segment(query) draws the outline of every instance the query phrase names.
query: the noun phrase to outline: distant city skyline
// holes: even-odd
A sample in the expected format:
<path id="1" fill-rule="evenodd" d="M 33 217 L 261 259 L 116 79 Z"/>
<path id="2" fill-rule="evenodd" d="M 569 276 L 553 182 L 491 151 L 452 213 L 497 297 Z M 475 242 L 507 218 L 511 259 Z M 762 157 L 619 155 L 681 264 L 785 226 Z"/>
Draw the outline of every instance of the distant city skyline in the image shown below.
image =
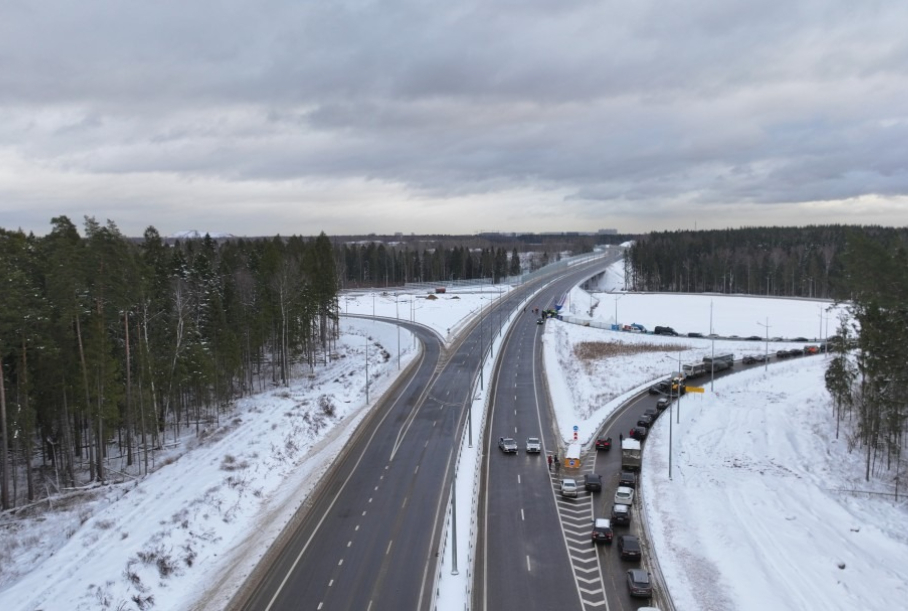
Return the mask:
<path id="1" fill-rule="evenodd" d="M 105 0 L 84 4 L 49 0 L 39 3 L 7 2 L 0 14 L 0 227 L 45 235 L 54 216 L 66 215 L 82 230 L 84 216 L 115 223 L 125 235 L 140 236 L 149 225 L 165 236 L 192 229 L 243 235 L 527 232 L 590 231 L 612 226 L 622 233 L 767 225 L 851 224 L 905 226 L 908 213 L 908 4 L 835 0 L 759 0 L 744 3 L 686 2 L 682 9 L 651 0 L 629 3 L 478 0 L 430 5 L 414 0 L 327 2 L 285 0 L 127 4 Z"/>

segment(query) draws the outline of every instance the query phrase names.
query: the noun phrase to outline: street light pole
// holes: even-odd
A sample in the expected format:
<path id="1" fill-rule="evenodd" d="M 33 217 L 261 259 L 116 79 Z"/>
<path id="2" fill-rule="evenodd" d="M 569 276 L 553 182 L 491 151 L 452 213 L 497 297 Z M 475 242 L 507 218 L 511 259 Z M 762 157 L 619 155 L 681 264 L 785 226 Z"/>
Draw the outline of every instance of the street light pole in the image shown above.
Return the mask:
<path id="1" fill-rule="evenodd" d="M 681 353 L 679 350 L 678 355 L 678 370 L 679 374 L 678 381 L 678 397 L 677 416 L 677 421 L 680 425 L 680 405 L 682 394 L 681 390 L 681 386 L 683 379 L 681 376 L 682 369 L 681 362 Z"/>
<path id="2" fill-rule="evenodd" d="M 713 303 L 711 299 L 710 306 L 710 326 L 711 346 L 711 350 L 710 387 L 711 393 L 714 389 L 714 375 L 715 339 L 713 329 Z"/>
<path id="3" fill-rule="evenodd" d="M 669 413 L 669 444 L 668 471 L 669 479 L 672 480 L 672 453 L 673 433 L 671 413 Z M 673 401 L 673 386 L 670 382 L 669 387 L 669 395 L 670 401 L 668 410 L 672 410 Z"/>
<path id="4" fill-rule="evenodd" d="M 397 324 L 397 337 L 398 359 L 398 365 L 399 371 L 401 368 L 401 357 L 400 334 L 400 328 L 399 305 L 399 298 L 397 293 L 395 293 L 396 314 Z"/>

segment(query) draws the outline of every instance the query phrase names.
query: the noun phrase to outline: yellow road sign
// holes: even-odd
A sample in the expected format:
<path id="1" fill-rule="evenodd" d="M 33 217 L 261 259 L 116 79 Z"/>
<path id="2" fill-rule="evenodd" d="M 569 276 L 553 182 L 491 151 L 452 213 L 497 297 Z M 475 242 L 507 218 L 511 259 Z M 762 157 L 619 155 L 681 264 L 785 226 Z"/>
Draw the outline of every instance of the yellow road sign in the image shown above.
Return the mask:
<path id="1" fill-rule="evenodd" d="M 691 392 L 696 393 L 704 393 L 705 388 L 701 387 L 697 387 L 687 386 L 686 388 L 686 392 L 691 393 Z"/>

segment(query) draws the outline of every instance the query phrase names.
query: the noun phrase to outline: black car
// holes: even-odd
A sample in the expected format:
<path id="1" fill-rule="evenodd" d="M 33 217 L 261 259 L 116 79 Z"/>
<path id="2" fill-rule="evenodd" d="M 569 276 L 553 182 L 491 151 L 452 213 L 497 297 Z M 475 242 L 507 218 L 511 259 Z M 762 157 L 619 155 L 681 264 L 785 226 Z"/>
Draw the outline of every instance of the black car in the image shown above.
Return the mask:
<path id="1" fill-rule="evenodd" d="M 644 415 L 649 416 L 651 420 L 651 422 L 655 420 L 660 412 L 654 407 L 650 407 L 652 408 L 647 408 L 644 413 Z"/>
<path id="2" fill-rule="evenodd" d="M 753 358 L 756 363 L 765 363 L 767 359 L 768 358 L 766 354 L 756 354 L 752 356 L 754 357 Z"/>
<path id="3" fill-rule="evenodd" d="M 627 581 L 628 591 L 631 597 L 652 598 L 652 585 L 650 573 L 642 569 L 632 569 L 627 571 Z"/>
<path id="4" fill-rule="evenodd" d="M 788 350 L 778 350 L 776 353 L 776 357 L 780 359 L 788 358 L 791 355 Z"/>
<path id="5" fill-rule="evenodd" d="M 540 325 L 544 324 L 545 320 L 544 318 L 538 318 L 536 322 L 537 325 Z"/>
<path id="6" fill-rule="evenodd" d="M 591 539 L 593 543 L 603 543 L 610 544 L 612 543 L 614 534 L 608 519 L 599 518 L 599 519 L 594 520 L 593 528 L 591 534 Z"/>
<path id="7" fill-rule="evenodd" d="M 750 336 L 746 338 L 749 341 L 759 341 L 764 339 L 758 336 Z"/>
<path id="8" fill-rule="evenodd" d="M 807 338 L 803 337 L 798 337 L 794 338 L 790 341 L 799 342 L 805 342 L 809 341 Z"/>
<path id="9" fill-rule="evenodd" d="M 623 486 L 632 488 L 636 488 L 636 484 L 637 480 L 636 474 L 632 472 L 621 472 L 619 477 L 619 481 L 618 486 Z"/>
<path id="10" fill-rule="evenodd" d="M 797 348 L 789 350 L 789 356 L 794 357 L 801 356 L 805 355 L 803 350 L 799 348 Z"/>
<path id="11" fill-rule="evenodd" d="M 603 450 L 608 451 L 611 449 L 612 441 L 611 437 L 598 437 L 595 442 L 595 446 L 596 450 Z"/>
<path id="12" fill-rule="evenodd" d="M 585 474 L 584 477 L 584 487 L 587 491 L 596 492 L 601 491 L 602 487 L 602 479 L 601 475 L 597 474 Z"/>
<path id="13" fill-rule="evenodd" d="M 742 363 L 745 365 L 750 365 L 756 363 L 756 360 L 754 356 L 750 355 L 747 355 L 742 358 Z"/>
<path id="14" fill-rule="evenodd" d="M 670 398 L 666 397 L 662 397 L 656 401 L 656 408 L 661 411 L 669 407 L 671 402 Z"/>
<path id="15" fill-rule="evenodd" d="M 631 429 L 629 435 L 631 438 L 636 439 L 641 441 L 644 440 L 647 434 L 647 428 L 642 426 L 638 426 Z"/>
<path id="16" fill-rule="evenodd" d="M 612 506 L 611 517 L 611 524 L 616 525 L 629 525 L 631 520 L 630 506 L 622 504 L 615 504 Z"/>
<path id="17" fill-rule="evenodd" d="M 657 325 L 654 329 L 653 333 L 656 335 L 663 335 L 678 336 L 678 334 L 673 328 L 666 326 L 659 326 Z"/>
<path id="18" fill-rule="evenodd" d="M 634 535 L 623 535 L 618 538 L 618 549 L 621 559 L 628 560 L 634 560 L 639 561 L 641 558 L 641 547 L 638 537 Z"/>
<path id="19" fill-rule="evenodd" d="M 652 418 L 648 415 L 644 414 L 638 417 L 637 425 L 644 427 L 650 427 L 652 424 Z"/>
<path id="20" fill-rule="evenodd" d="M 690 332 L 686 335 L 690 338 L 703 338 L 703 334 L 702 333 L 694 332 Z"/>

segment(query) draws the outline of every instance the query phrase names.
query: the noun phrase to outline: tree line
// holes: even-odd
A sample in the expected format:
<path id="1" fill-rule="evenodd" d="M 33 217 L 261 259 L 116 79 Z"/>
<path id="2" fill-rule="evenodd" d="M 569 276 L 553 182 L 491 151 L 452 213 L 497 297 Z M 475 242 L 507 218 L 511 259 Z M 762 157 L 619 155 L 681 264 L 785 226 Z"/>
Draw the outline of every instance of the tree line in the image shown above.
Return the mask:
<path id="1" fill-rule="evenodd" d="M 43 237 L 0 229 L 0 437 L 0 504 L 4 510 L 39 495 L 38 484 L 49 487 L 43 494 L 77 483 L 83 470 L 96 482 L 108 478 L 105 459 L 114 452 L 147 472 L 155 449 L 165 444 L 168 432 L 177 438 L 182 428 L 218 421 L 221 409 L 234 398 L 267 383 L 287 384 L 294 366 L 313 367 L 328 354 L 338 333 L 338 273 L 333 245 L 324 233 L 310 240 L 298 237 L 216 242 L 209 237 L 167 244 L 152 226 L 139 241 L 124 237 L 114 223 L 85 218 L 84 237 L 66 216 L 52 218 L 50 233 Z M 13 471 L 24 472 L 24 492 Z"/>
<path id="2" fill-rule="evenodd" d="M 383 242 L 371 241 L 367 243 L 344 243 L 338 247 L 339 260 L 343 262 L 344 282 L 346 286 L 374 287 L 379 286 L 398 286 L 408 283 L 421 283 L 483 279 L 496 283 L 506 277 L 520 275 L 523 267 L 516 246 L 510 253 L 503 247 L 485 247 L 475 250 L 463 245 L 454 245 L 447 247 L 442 244 L 421 249 L 403 245 L 390 245 Z M 544 253 L 533 267 L 548 264 L 548 254 Z"/>
<path id="3" fill-rule="evenodd" d="M 842 274 L 843 258 L 850 236 L 857 233 L 875 241 L 906 240 L 908 230 L 882 227 L 855 227 L 839 225 L 799 227 L 757 227 L 722 230 L 655 232 L 639 238 L 628 251 L 628 289 L 641 291 L 738 293 L 758 295 L 848 299 L 847 286 L 834 282 Z"/>

